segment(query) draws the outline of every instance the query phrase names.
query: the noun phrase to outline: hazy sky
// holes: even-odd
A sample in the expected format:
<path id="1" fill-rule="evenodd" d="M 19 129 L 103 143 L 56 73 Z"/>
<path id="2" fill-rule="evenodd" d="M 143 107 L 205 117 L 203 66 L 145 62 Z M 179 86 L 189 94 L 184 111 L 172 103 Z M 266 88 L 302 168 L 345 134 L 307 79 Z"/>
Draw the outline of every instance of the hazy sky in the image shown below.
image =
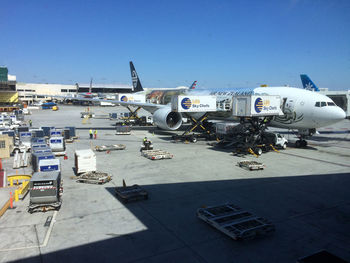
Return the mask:
<path id="1" fill-rule="evenodd" d="M 319 87 L 327 87 L 331 89 L 350 89 L 350 1 L 325 0 L 263 1 L 259 0 L 225 1 L 221 0 L 201 1 L 178 0 L 168 1 L 73 1 L 26 0 L 20 1 L 0 0 L 0 65 L 6 65 L 9 69 L 9 74 L 16 75 L 19 82 L 70 83 L 88 83 L 92 76 L 95 83 L 116 83 L 131 84 L 128 61 L 133 60 L 144 87 L 168 88 L 183 85 L 190 85 L 194 80 L 198 80 L 198 88 L 211 88 L 250 87 L 262 84 L 301 86 L 299 74 L 306 72 Z"/>

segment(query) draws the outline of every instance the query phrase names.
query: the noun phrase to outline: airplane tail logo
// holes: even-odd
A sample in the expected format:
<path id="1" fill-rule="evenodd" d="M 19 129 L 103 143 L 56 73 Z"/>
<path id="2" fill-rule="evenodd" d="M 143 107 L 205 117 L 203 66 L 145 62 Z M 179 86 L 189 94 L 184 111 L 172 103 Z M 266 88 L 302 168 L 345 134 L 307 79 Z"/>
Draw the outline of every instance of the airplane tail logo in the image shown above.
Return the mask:
<path id="1" fill-rule="evenodd" d="M 255 102 L 255 110 L 258 114 L 259 113 L 262 111 L 263 106 L 263 102 L 261 98 L 259 97 L 258 97 Z"/>
<path id="2" fill-rule="evenodd" d="M 133 92 L 139 92 L 145 90 L 142 87 L 141 83 L 134 66 L 131 60 L 130 62 L 130 67 L 132 82 L 133 88 Z"/>
<path id="3" fill-rule="evenodd" d="M 188 88 L 191 90 L 196 88 L 196 85 L 197 81 L 194 81 L 190 87 Z"/>
<path id="4" fill-rule="evenodd" d="M 127 96 L 122 96 L 120 100 L 124 102 L 127 102 L 128 100 Z"/>
<path id="5" fill-rule="evenodd" d="M 319 91 L 318 87 L 316 86 L 308 76 L 309 75 L 303 74 L 301 74 L 300 77 L 302 82 L 303 88 L 311 91 Z"/>
<path id="6" fill-rule="evenodd" d="M 191 109 L 192 103 L 190 99 L 186 97 L 187 98 L 182 99 L 181 104 L 182 108 L 188 110 L 190 107 Z"/>

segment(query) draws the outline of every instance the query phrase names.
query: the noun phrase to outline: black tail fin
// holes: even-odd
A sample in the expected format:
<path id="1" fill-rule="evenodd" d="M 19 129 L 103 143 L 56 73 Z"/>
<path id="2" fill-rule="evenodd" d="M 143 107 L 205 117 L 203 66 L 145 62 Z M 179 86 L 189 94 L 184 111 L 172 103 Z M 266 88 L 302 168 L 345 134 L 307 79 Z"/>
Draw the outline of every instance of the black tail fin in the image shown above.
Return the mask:
<path id="1" fill-rule="evenodd" d="M 131 60 L 130 63 L 130 67 L 132 80 L 133 90 L 132 92 L 134 93 L 135 92 L 139 92 L 145 90 L 142 87 L 140 80 L 138 77 L 137 73 L 133 64 Z"/>

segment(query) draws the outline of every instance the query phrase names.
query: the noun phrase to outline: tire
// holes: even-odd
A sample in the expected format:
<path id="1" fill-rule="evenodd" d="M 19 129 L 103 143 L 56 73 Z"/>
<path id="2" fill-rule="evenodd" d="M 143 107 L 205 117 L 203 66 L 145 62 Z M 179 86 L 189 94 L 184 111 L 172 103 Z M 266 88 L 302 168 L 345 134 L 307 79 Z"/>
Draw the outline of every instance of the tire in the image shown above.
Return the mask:
<path id="1" fill-rule="evenodd" d="M 282 147 L 283 150 L 284 148 L 284 151 L 287 147 L 287 143 L 284 143 Z"/>
<path id="2" fill-rule="evenodd" d="M 255 151 L 255 152 L 257 155 L 261 155 L 263 152 L 264 151 L 260 148 L 256 148 Z"/>
<path id="3" fill-rule="evenodd" d="M 307 141 L 306 140 L 302 140 L 301 143 L 301 145 L 303 148 L 307 147 Z"/>
<path id="4" fill-rule="evenodd" d="M 301 140 L 297 140 L 295 143 L 295 147 L 298 148 L 302 147 L 301 146 Z"/>

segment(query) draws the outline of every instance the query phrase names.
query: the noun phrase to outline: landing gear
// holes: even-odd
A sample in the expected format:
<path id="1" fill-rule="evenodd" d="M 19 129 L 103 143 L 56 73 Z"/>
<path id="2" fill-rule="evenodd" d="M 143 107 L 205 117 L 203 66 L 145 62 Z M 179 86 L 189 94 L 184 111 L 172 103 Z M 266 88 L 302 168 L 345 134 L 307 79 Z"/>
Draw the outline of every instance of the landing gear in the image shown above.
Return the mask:
<path id="1" fill-rule="evenodd" d="M 300 139 L 296 141 L 295 144 L 296 148 L 303 148 L 307 147 L 307 141 L 305 140 Z"/>

